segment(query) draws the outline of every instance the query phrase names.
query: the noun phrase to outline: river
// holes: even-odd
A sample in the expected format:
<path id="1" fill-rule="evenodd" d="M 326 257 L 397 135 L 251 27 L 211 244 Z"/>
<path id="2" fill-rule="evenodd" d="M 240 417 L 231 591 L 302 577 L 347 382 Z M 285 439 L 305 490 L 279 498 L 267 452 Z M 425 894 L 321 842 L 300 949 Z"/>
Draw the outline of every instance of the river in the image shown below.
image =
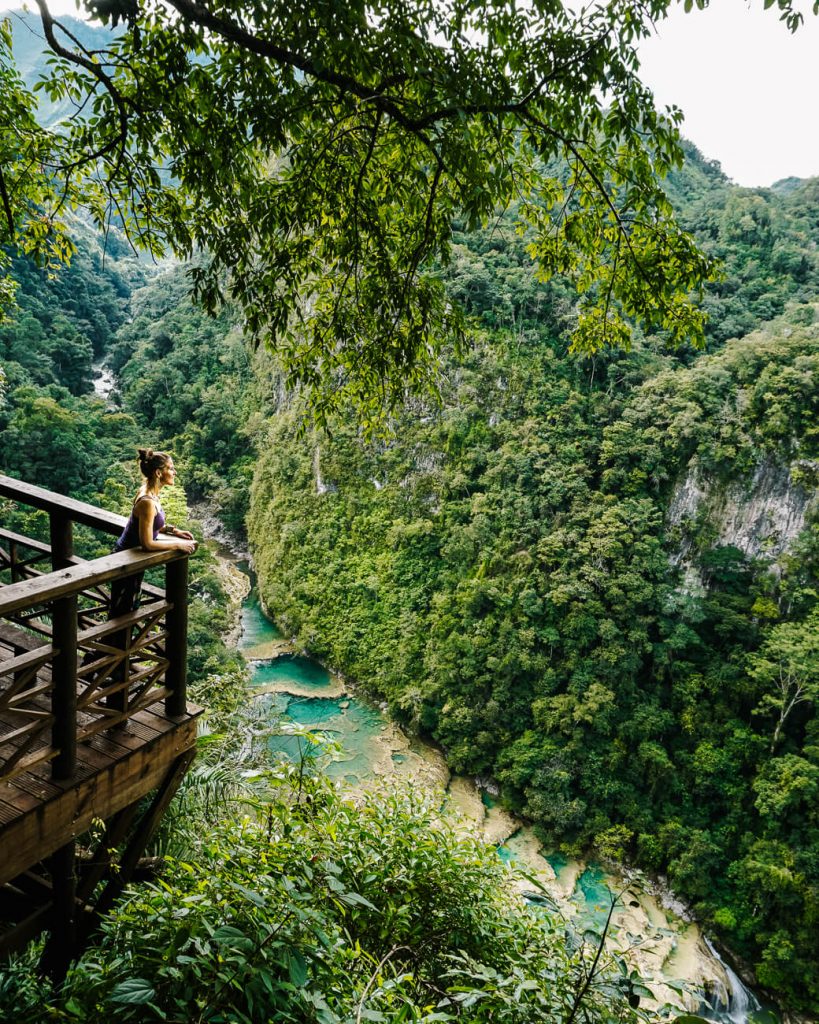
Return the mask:
<path id="1" fill-rule="evenodd" d="M 463 828 L 493 844 L 504 861 L 522 868 L 537 883 L 520 879 L 521 889 L 531 898 L 552 902 L 575 928 L 601 930 L 614 893 L 620 893 L 608 941 L 612 950 L 624 954 L 646 980 L 661 1005 L 664 1001 L 722 1024 L 773 1024 L 776 1020 L 722 960 L 694 922 L 685 916 L 685 908 L 640 872 L 576 860 L 543 850 L 532 829 L 505 811 L 496 799 L 498 794 L 475 784 L 477 780 L 451 775 L 439 749 L 403 733 L 382 711 L 357 698 L 344 681 L 313 659 L 294 652 L 289 642 L 263 613 L 254 586 L 242 602 L 238 645 L 250 665 L 253 699 L 267 707 L 271 718 L 321 732 L 339 746 L 327 770 L 339 785 L 358 791 L 377 782 L 380 786 L 410 782 L 440 800 L 442 812 L 456 815 Z M 287 756 L 297 755 L 303 740 L 285 729 L 270 739 L 271 751 Z M 245 565 L 231 558 L 233 572 L 247 572 Z M 219 555 L 231 557 L 220 544 Z"/>

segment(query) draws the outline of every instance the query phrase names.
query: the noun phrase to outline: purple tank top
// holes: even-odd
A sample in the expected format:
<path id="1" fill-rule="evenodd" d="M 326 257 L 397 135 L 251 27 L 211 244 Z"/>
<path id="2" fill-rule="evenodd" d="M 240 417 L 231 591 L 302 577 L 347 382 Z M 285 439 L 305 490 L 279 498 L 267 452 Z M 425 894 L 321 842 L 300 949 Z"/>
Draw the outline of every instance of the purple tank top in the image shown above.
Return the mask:
<path id="1" fill-rule="evenodd" d="M 123 531 L 116 542 L 113 550 L 116 552 L 128 549 L 140 547 L 139 532 L 139 522 L 135 512 L 136 501 Z M 159 533 L 164 528 L 166 521 L 164 512 L 158 500 L 154 499 L 156 506 L 156 512 L 153 522 L 153 538 L 155 541 Z"/>

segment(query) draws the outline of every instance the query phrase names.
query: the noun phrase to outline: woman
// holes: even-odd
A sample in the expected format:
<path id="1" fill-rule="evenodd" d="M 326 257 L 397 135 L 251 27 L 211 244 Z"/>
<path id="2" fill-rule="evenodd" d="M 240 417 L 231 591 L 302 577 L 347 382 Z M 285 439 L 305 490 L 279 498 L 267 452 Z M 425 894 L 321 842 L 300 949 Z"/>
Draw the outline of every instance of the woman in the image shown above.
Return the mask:
<path id="1" fill-rule="evenodd" d="M 165 515 L 159 500 L 159 495 L 163 487 L 174 484 L 176 470 L 171 456 L 166 453 L 140 448 L 138 452 L 140 470 L 144 479 L 135 499 L 125 528 L 114 547 L 115 552 L 138 547 L 150 551 L 172 548 L 191 554 L 197 549 L 192 533 L 177 528 L 166 523 Z M 112 582 L 109 618 L 113 618 L 134 610 L 138 607 L 143 574 L 138 574 Z"/>

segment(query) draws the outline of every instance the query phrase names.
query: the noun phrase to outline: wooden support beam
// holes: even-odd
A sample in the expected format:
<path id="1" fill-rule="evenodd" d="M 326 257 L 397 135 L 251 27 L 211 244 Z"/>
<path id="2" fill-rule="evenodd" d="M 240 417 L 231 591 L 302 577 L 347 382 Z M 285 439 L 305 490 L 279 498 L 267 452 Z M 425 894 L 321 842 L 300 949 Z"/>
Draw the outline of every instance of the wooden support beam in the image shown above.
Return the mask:
<path id="1" fill-rule="evenodd" d="M 27 813 L 11 819 L 0 831 L 0 885 L 11 880 L 88 828 L 95 818 L 108 819 L 161 784 L 170 767 L 183 752 L 194 748 L 196 740 L 196 721 L 194 717 L 174 725 L 158 716 L 153 716 L 156 726 L 169 728 L 147 741 L 138 733 L 118 735 L 123 745 L 133 748 L 130 754 L 118 757 L 107 769 L 69 783 L 37 782 L 37 794 L 45 794 L 34 813 Z M 131 729 L 140 730 L 138 721 L 131 719 Z M 15 778 L 14 785 L 23 781 Z"/>
<path id="2" fill-rule="evenodd" d="M 97 886 L 101 881 L 109 867 L 114 853 L 124 840 L 141 805 L 140 799 L 118 812 L 108 823 L 92 858 L 84 867 L 77 891 L 77 899 L 84 903 L 88 902 Z"/>
<path id="3" fill-rule="evenodd" d="M 48 923 L 50 934 L 43 951 L 39 968 L 56 982 L 62 981 L 72 960 L 78 955 L 77 937 L 75 843 L 72 839 L 52 855 L 49 864 L 52 881 L 53 896 L 50 919 Z"/>
<path id="4" fill-rule="evenodd" d="M 90 526 L 115 536 L 121 533 L 127 521 L 125 517 L 51 491 L 5 475 L 0 474 L 0 496 L 8 498 L 24 504 L 50 513 L 55 510 L 66 515 L 75 522 Z"/>
<path id="5" fill-rule="evenodd" d="M 69 566 L 73 558 L 73 525 L 71 520 L 63 510 L 52 509 L 49 515 L 52 568 L 56 570 Z"/>
<path id="6" fill-rule="evenodd" d="M 44 543 L 1 527 L 0 529 L 0 539 L 6 540 L 40 553 L 44 555 L 51 555 L 51 549 L 50 545 Z"/>
<path id="7" fill-rule="evenodd" d="M 45 604 L 71 594 L 76 594 L 85 589 L 125 577 L 174 560 L 181 560 L 187 557 L 174 548 L 147 552 L 140 549 L 131 549 L 119 552 L 97 559 L 72 565 L 65 569 L 35 578 L 23 580 L 0 589 L 0 616 L 7 616 L 39 604 Z"/>
<path id="8" fill-rule="evenodd" d="M 165 812 L 195 756 L 195 748 L 183 752 L 173 763 L 156 792 L 150 806 L 137 826 L 119 863 L 119 870 L 109 881 L 94 908 L 95 914 L 101 915 L 108 911 L 124 887 L 130 880 L 134 870 L 148 843 L 155 832 Z"/>

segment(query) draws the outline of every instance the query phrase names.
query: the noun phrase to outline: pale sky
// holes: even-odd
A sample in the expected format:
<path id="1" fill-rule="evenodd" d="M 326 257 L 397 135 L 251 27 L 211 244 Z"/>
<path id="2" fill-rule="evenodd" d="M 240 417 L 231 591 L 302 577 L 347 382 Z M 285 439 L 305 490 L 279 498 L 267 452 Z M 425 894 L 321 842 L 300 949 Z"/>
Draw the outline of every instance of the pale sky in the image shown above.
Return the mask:
<path id="1" fill-rule="evenodd" d="M 710 159 L 719 160 L 725 173 L 739 185 L 766 186 L 783 177 L 819 177 L 819 18 L 810 14 L 810 3 L 797 5 L 805 14 L 804 24 L 794 35 L 779 21 L 776 9 L 763 10 L 762 0 L 713 0 L 710 8 L 685 14 L 681 6 L 675 6 L 655 37 L 641 46 L 642 78 L 654 91 L 658 104 L 680 106 L 685 116 L 682 132 Z"/>
<path id="2" fill-rule="evenodd" d="M 713 0 L 710 8 L 685 14 L 681 4 L 673 6 L 670 17 L 659 25 L 658 35 L 641 46 L 642 76 L 662 106 L 674 104 L 684 111 L 683 133 L 710 159 L 718 160 L 726 174 L 739 185 L 766 186 L 783 177 L 819 177 L 819 18 L 810 14 L 810 0 L 804 0 L 805 25 L 793 36 L 779 20 L 776 8 L 764 12 L 762 0 Z M 50 7 L 54 14 L 76 13 L 75 0 L 52 0 Z M 0 0 L 0 10 L 20 7 L 20 0 Z"/>

